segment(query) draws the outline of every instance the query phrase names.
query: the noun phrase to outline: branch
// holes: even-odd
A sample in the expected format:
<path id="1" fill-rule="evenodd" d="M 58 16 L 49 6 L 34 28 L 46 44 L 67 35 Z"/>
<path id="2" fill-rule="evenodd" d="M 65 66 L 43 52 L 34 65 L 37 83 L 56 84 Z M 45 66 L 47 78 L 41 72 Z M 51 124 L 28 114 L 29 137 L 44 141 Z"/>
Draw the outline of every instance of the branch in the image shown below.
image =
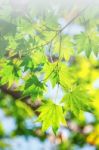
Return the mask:
<path id="1" fill-rule="evenodd" d="M 55 35 L 48 41 L 43 44 L 36 46 L 28 50 L 30 51 L 43 47 L 53 42 L 56 37 L 61 33 L 62 33 L 62 31 L 66 28 L 75 20 L 86 10 L 88 6 L 83 9 L 74 17 L 65 25 L 60 29 L 59 30 L 55 30 Z M 20 55 L 18 54 L 16 54 L 10 57 L 11 58 L 16 58 Z"/>
<path id="2" fill-rule="evenodd" d="M 40 105 L 40 103 L 41 102 L 37 101 L 33 103 L 31 102 L 30 97 L 31 96 L 27 96 L 23 97 L 22 94 L 23 96 L 22 92 L 13 90 L 12 88 L 8 88 L 7 85 L 4 85 L 0 86 L 0 88 L 2 92 L 11 96 L 12 96 L 12 97 L 16 102 L 16 100 L 20 100 L 25 103 L 29 106 L 35 111 Z"/>

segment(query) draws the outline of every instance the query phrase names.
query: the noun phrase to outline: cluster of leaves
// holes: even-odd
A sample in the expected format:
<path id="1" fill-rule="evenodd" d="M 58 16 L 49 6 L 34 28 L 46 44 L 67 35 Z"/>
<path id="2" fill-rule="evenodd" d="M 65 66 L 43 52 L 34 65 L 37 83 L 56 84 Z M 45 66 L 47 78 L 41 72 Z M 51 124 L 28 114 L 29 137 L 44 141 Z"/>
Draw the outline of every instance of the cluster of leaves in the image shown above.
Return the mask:
<path id="1" fill-rule="evenodd" d="M 24 15 L 16 17 L 15 19 L 11 17 L 11 13 L 9 18 L 4 16 L 0 20 L 0 76 L 1 80 L 0 82 L 1 86 L 8 83 L 8 88 L 15 86 L 15 90 L 19 90 L 24 94 L 21 96 L 29 96 L 33 102 L 39 99 L 45 99 L 44 94 L 47 88 L 47 81 L 51 80 L 50 81 L 54 88 L 56 84 L 60 85 L 63 91 L 64 95 L 63 99 L 57 104 L 51 100 L 45 101 L 39 109 L 40 114 L 37 120 L 42 122 L 42 127 L 43 131 L 47 130 L 51 126 L 55 133 L 59 127 L 61 123 L 65 123 L 65 117 L 68 111 L 71 111 L 76 117 L 81 110 L 85 111 L 89 111 L 91 106 L 90 105 L 90 96 L 84 88 L 87 84 L 85 79 L 81 79 L 78 73 L 80 71 L 80 67 L 76 59 L 76 62 L 71 60 L 72 57 L 76 58 L 80 58 L 80 53 L 85 52 L 85 57 L 91 57 L 92 51 L 97 58 L 99 51 L 99 32 L 97 28 L 97 22 L 95 19 L 95 25 L 88 29 L 86 27 L 84 32 L 79 34 L 80 35 L 71 36 L 62 32 L 65 28 L 65 26 L 61 29 L 58 22 L 58 18 L 61 16 L 52 16 L 50 11 L 48 11 L 44 21 L 43 18 L 44 17 L 36 15 L 37 19 L 32 20 L 29 22 L 30 18 L 26 18 Z M 22 83 L 20 85 L 19 83 L 21 79 Z M 50 27 L 46 26 L 50 24 Z M 28 14 L 31 16 L 33 14 Z M 72 22 L 70 21 L 68 25 Z M 52 27 L 54 28 L 52 31 Z"/>

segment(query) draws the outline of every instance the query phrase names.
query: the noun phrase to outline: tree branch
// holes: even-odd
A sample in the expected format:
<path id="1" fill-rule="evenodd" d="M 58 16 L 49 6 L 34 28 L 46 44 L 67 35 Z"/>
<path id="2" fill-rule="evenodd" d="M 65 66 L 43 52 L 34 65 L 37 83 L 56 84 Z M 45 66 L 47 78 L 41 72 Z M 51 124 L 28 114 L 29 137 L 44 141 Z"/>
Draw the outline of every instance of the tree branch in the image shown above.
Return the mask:
<path id="1" fill-rule="evenodd" d="M 30 97 L 31 96 L 27 96 L 23 97 L 22 94 L 23 96 L 22 92 L 13 90 L 12 88 L 8 88 L 7 85 L 4 85 L 0 86 L 0 88 L 2 92 L 11 96 L 12 96 L 12 97 L 16 102 L 16 100 L 20 100 L 25 103 L 29 106 L 35 111 L 40 105 L 40 103 L 41 102 L 37 101 L 33 103 L 31 102 Z"/>

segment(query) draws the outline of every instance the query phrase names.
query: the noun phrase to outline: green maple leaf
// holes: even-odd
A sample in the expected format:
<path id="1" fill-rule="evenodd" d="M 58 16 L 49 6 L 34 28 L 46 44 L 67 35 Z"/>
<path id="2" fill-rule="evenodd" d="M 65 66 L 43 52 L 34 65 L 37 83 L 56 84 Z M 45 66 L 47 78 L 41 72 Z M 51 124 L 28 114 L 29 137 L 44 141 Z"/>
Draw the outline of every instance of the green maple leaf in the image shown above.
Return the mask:
<path id="1" fill-rule="evenodd" d="M 27 71 L 25 70 L 31 69 L 32 71 L 33 67 L 33 63 L 31 57 L 28 55 L 24 57 L 21 64 L 20 65 L 20 66 L 24 66 L 24 70 Z"/>
<path id="2" fill-rule="evenodd" d="M 4 64 L 2 69 L 0 71 L 1 82 L 0 83 L 3 85 L 7 83 L 8 83 L 8 87 L 10 87 L 12 85 L 15 80 L 16 82 L 17 76 L 16 77 L 17 73 L 13 65 L 10 65 Z"/>
<path id="3" fill-rule="evenodd" d="M 62 106 L 56 104 L 49 100 L 50 101 L 46 101 L 38 110 L 40 113 L 40 114 L 37 120 L 38 121 L 42 122 L 42 130 L 44 131 L 48 129 L 49 127 L 53 127 L 52 128 L 55 134 L 57 130 L 60 126 L 60 124 L 66 124 L 63 111 Z"/>
<path id="4" fill-rule="evenodd" d="M 77 40 L 76 38 L 76 43 L 77 49 L 79 53 L 85 51 L 87 57 L 89 57 L 92 51 L 91 44 L 90 46 L 90 41 L 88 35 L 85 34 L 87 33 L 81 33 L 81 34 L 76 36 Z"/>
<path id="5" fill-rule="evenodd" d="M 43 84 L 41 83 L 35 75 L 34 75 L 26 81 L 25 84 L 23 95 L 27 96 L 31 96 L 34 101 L 38 96 L 42 96 L 44 88 Z"/>
<path id="6" fill-rule="evenodd" d="M 72 112 L 75 116 L 78 116 L 80 111 L 82 110 L 83 111 L 89 111 L 91 107 L 90 106 L 90 100 L 89 102 L 90 98 L 89 94 L 85 91 L 87 90 L 85 90 L 80 87 L 75 87 L 75 88 L 71 90 L 66 93 L 62 100 L 62 102 L 64 102 L 66 110 L 68 110 Z"/>

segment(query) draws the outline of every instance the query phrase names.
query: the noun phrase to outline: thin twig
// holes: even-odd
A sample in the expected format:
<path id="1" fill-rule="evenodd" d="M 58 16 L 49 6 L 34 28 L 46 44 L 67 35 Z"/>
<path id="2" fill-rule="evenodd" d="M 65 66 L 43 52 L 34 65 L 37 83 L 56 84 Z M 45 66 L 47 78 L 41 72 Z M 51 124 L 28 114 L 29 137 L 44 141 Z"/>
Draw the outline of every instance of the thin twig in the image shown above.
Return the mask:
<path id="1" fill-rule="evenodd" d="M 47 45 L 51 42 L 54 41 L 54 40 L 57 36 L 58 35 L 67 27 L 76 19 L 86 10 L 88 6 L 83 9 L 74 17 L 62 28 L 60 30 L 56 30 L 56 32 L 54 36 L 51 38 L 53 39 L 51 39 L 45 43 L 38 46 L 34 47 L 30 49 L 29 48 L 29 52 L 31 50 L 37 49 L 43 47 Z M 14 57 L 13 55 L 12 57 Z M 11 58 L 11 57 L 10 56 L 10 58 Z"/>

